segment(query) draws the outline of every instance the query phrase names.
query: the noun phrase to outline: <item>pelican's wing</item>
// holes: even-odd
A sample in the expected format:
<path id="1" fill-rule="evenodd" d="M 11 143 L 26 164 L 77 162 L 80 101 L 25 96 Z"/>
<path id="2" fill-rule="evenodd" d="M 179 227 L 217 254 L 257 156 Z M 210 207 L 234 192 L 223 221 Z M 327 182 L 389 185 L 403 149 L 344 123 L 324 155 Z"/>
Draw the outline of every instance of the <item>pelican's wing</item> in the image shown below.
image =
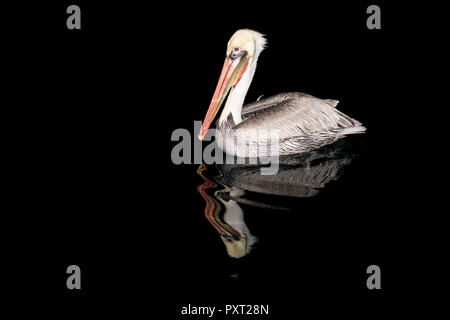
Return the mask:
<path id="1" fill-rule="evenodd" d="M 244 120 L 258 112 L 260 112 L 268 108 L 270 108 L 280 104 L 281 103 L 289 99 L 289 98 L 288 94 L 278 94 L 273 96 L 266 98 L 261 99 L 251 103 L 245 104 L 242 109 L 242 117 Z"/>
<path id="2" fill-rule="evenodd" d="M 359 122 L 347 116 L 332 106 L 337 104 L 337 100 L 325 100 L 317 98 L 307 94 L 294 92 L 281 94 L 249 104 L 243 110 L 243 121 L 234 128 L 237 135 L 245 136 L 244 132 L 240 133 L 237 131 L 244 130 L 262 129 L 269 130 L 273 129 L 278 130 L 279 138 L 281 139 L 327 131 L 340 131 L 354 127 L 360 127 L 365 130 Z"/>
<path id="3" fill-rule="evenodd" d="M 283 93 L 279 94 L 266 98 L 260 99 L 254 102 L 250 103 L 244 105 L 242 111 L 242 117 L 244 120 L 249 117 L 268 108 L 270 108 L 280 104 L 286 101 L 300 96 L 300 95 L 312 97 L 303 93 L 298 92 L 296 93 Z M 339 101 L 332 99 L 325 99 L 321 100 L 333 107 L 336 107 Z"/>

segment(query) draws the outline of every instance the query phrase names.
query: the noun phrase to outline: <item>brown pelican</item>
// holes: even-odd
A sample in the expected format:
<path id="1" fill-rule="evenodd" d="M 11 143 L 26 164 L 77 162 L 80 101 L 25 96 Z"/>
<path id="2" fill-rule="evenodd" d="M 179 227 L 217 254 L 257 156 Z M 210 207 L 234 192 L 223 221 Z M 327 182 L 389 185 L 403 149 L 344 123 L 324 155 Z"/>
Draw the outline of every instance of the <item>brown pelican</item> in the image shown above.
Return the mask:
<path id="1" fill-rule="evenodd" d="M 228 154 L 241 157 L 258 157 L 295 154 L 310 151 L 331 143 L 350 134 L 362 133 L 367 129 L 359 122 L 349 117 L 336 109 L 337 100 L 327 99 L 320 99 L 304 93 L 296 92 L 280 94 L 243 105 L 244 100 L 254 75 L 259 55 L 265 47 L 266 39 L 258 32 L 247 29 L 242 29 L 235 32 L 228 43 L 224 65 L 216 88 L 208 110 L 201 127 L 199 139 L 203 139 L 229 91 L 228 99 L 217 123 L 216 140 L 219 147 Z M 275 137 L 270 135 L 276 133 Z"/>

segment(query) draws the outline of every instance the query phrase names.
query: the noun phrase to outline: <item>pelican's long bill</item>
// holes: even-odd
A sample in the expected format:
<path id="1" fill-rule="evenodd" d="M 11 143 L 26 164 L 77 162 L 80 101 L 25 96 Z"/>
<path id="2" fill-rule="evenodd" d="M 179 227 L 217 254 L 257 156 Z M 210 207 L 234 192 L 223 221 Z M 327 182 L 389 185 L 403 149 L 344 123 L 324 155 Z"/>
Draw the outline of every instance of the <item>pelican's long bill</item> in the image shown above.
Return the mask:
<path id="1" fill-rule="evenodd" d="M 239 81 L 244 73 L 248 65 L 249 58 L 247 54 L 243 54 L 235 58 L 230 57 L 226 57 L 219 80 L 209 107 L 201 128 L 198 138 L 202 141 L 218 111 L 226 97 L 230 89 L 236 85 Z"/>

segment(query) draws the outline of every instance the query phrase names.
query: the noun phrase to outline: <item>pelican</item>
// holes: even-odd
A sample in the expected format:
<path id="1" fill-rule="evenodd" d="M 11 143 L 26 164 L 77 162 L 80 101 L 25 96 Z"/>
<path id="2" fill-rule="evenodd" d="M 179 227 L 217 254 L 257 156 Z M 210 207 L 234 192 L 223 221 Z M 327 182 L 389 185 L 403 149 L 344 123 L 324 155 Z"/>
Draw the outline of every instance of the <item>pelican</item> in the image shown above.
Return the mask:
<path id="1" fill-rule="evenodd" d="M 223 110 L 216 124 L 216 142 L 219 148 L 229 155 L 241 157 L 260 157 L 286 155 L 302 153 L 317 149 L 334 142 L 348 135 L 362 133 L 367 129 L 360 123 L 336 109 L 338 101 L 331 99 L 322 99 L 300 92 L 281 93 L 271 97 L 260 99 L 255 102 L 243 105 L 248 90 L 252 81 L 256 69 L 258 57 L 265 47 L 267 41 L 261 33 L 248 29 L 240 29 L 234 33 L 228 42 L 225 61 L 220 76 L 219 80 L 205 118 L 202 124 L 198 138 L 203 140 L 227 95 L 228 97 Z M 262 131 L 266 134 L 257 134 Z"/>

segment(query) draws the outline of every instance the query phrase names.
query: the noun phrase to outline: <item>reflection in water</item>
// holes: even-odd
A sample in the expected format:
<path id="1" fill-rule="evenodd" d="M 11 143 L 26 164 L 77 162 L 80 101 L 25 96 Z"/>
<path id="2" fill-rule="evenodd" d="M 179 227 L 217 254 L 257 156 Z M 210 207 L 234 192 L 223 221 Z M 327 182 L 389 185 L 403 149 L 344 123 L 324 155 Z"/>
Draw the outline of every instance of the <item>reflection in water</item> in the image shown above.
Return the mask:
<path id="1" fill-rule="evenodd" d="M 239 239 L 240 235 L 238 232 L 228 225 L 222 222 L 219 216 L 220 211 L 221 207 L 217 200 L 209 195 L 206 190 L 208 189 L 215 188 L 217 185 L 204 175 L 203 172 L 208 169 L 205 165 L 201 164 L 196 172 L 204 179 L 204 183 L 196 188 L 199 192 L 206 201 L 205 211 L 205 216 L 208 220 L 218 232 L 221 236 L 227 239 Z"/>
<path id="2" fill-rule="evenodd" d="M 231 200 L 231 196 L 238 197 L 241 191 L 238 189 L 230 189 L 226 186 L 221 190 L 216 191 L 213 197 L 208 194 L 206 190 L 216 188 L 216 184 L 204 175 L 203 171 L 207 170 L 206 166 L 201 164 L 196 172 L 204 179 L 204 183 L 196 188 L 206 201 L 205 212 L 205 216 L 217 231 L 226 246 L 228 254 L 232 257 L 239 258 L 247 254 L 251 250 L 251 246 L 256 242 L 256 238 L 250 233 L 243 219 L 244 215 L 242 210 L 235 200 Z M 224 206 L 223 222 L 219 214 L 222 209 Z M 221 205 L 216 199 L 217 199 L 223 204 Z"/>
<path id="3" fill-rule="evenodd" d="M 257 242 L 257 238 L 251 234 L 244 220 L 244 212 L 235 199 L 237 199 L 245 193 L 241 189 L 235 188 L 228 189 L 226 186 L 225 189 L 221 190 L 215 192 L 215 196 L 220 200 L 223 205 L 224 209 L 223 219 L 225 223 L 229 225 L 240 234 L 239 239 L 228 239 L 221 237 L 227 249 L 228 254 L 232 257 L 239 258 L 244 256 L 249 253 L 253 245 Z"/>
<path id="4" fill-rule="evenodd" d="M 228 254 L 234 258 L 241 258 L 250 252 L 253 245 L 257 242 L 257 238 L 251 234 L 244 220 L 244 212 L 239 204 L 276 210 L 290 210 L 289 207 L 270 204 L 255 198 L 267 198 L 262 195 L 272 195 L 278 197 L 302 198 L 315 196 L 331 181 L 339 179 L 345 167 L 358 155 L 361 145 L 352 144 L 347 140 L 341 140 L 331 145 L 308 153 L 281 157 L 279 171 L 276 175 L 261 175 L 260 166 L 252 164 L 229 164 L 217 165 L 220 175 L 214 178 L 217 184 L 203 174 L 207 167 L 201 164 L 197 172 L 205 181 L 197 189 L 206 201 L 205 215 L 208 220 L 218 232 L 226 247 Z M 223 188 L 215 191 L 213 195 L 207 193 L 207 189 L 217 189 L 220 184 Z M 252 197 L 245 197 L 250 193 Z"/>

